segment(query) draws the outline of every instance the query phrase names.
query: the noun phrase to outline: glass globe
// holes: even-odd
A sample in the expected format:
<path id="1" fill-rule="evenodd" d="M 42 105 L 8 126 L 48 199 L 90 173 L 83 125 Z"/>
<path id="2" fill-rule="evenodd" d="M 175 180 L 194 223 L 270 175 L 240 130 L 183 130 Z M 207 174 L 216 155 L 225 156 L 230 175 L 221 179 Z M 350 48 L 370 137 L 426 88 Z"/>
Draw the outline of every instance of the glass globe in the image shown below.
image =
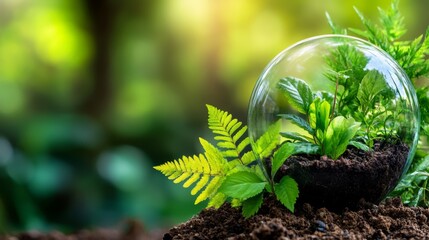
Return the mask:
<path id="1" fill-rule="evenodd" d="M 293 177 L 298 183 L 300 191 L 298 202 L 308 202 L 314 205 L 338 209 L 357 206 L 360 199 L 376 203 L 380 201 L 395 187 L 403 173 L 408 169 L 417 144 L 420 119 L 415 90 L 405 72 L 387 53 L 368 42 L 357 38 L 341 35 L 324 35 L 303 40 L 284 50 L 271 61 L 261 74 L 254 88 L 250 101 L 248 112 L 248 129 L 253 150 L 270 173 L 272 156 L 262 156 L 258 142 L 268 131 L 276 131 L 274 136 L 278 137 L 281 146 L 289 142 L 293 146 L 301 146 L 300 150 L 288 158 L 273 178 L 278 180 L 285 175 Z"/>

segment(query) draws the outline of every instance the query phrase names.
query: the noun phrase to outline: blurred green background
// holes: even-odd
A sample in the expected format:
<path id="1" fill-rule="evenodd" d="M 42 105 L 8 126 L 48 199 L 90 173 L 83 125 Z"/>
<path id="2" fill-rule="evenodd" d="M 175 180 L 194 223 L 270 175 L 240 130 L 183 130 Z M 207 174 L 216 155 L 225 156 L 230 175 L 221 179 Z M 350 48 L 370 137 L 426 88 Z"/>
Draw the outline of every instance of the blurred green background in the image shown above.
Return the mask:
<path id="1" fill-rule="evenodd" d="M 388 8 L 389 0 L 354 1 L 334 0 L 319 1 L 309 0 L 296 1 L 290 0 L 256 1 L 234 0 L 161 0 L 157 1 L 71 0 L 0 0 L 0 233 L 34 229 L 72 231 L 82 228 L 114 226 L 126 218 L 139 218 L 148 229 L 168 227 L 186 220 L 203 208 L 204 204 L 194 206 L 189 191 L 173 184 L 151 167 L 164 162 L 200 152 L 198 137 L 211 138 L 206 123 L 206 102 L 229 112 L 245 123 L 248 100 L 254 84 L 262 70 L 275 55 L 295 42 L 315 35 L 332 33 L 325 19 L 326 10 L 340 26 L 360 27 L 359 20 L 353 9 L 354 5 L 370 18 L 377 15 L 377 6 Z M 399 5 L 409 29 L 406 37 L 415 37 L 424 32 L 429 22 L 429 0 L 403 0 Z"/>

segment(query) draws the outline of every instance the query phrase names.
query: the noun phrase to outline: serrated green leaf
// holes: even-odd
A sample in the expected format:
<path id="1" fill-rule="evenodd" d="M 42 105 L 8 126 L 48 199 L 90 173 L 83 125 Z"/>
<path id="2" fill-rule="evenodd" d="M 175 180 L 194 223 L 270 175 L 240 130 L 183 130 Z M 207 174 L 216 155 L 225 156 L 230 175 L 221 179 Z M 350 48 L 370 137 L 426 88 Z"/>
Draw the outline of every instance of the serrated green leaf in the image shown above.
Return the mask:
<path id="1" fill-rule="evenodd" d="M 285 138 L 295 141 L 302 142 L 310 142 L 314 140 L 309 137 L 304 135 L 303 135 L 299 133 L 293 132 L 281 132 L 280 135 Z"/>
<path id="2" fill-rule="evenodd" d="M 321 148 L 320 146 L 313 143 L 301 142 L 295 142 L 297 143 L 292 143 L 294 148 L 294 150 L 293 154 L 299 154 L 303 153 L 308 154 L 320 154 Z"/>
<path id="3" fill-rule="evenodd" d="M 259 156 L 260 159 L 262 159 L 270 156 L 274 150 L 280 142 L 280 136 L 279 134 L 281 125 L 281 121 L 279 120 L 270 126 L 269 126 L 265 133 L 257 140 L 255 144 L 256 146 L 256 151 Z"/>
<path id="4" fill-rule="evenodd" d="M 262 179 L 256 174 L 252 172 L 244 171 L 240 171 L 227 176 L 222 184 L 219 189 L 219 191 L 232 198 L 236 198 L 240 200 L 245 200 L 258 194 L 262 192 L 265 187 L 267 183 L 264 179 Z"/>
<path id="5" fill-rule="evenodd" d="M 362 80 L 358 91 L 357 97 L 359 101 L 362 105 L 367 105 L 369 106 L 373 105 L 373 102 L 376 96 L 380 94 L 381 92 L 385 91 L 388 86 L 387 86 L 383 75 L 376 70 L 370 70 L 372 71 L 368 71 L 368 72 Z"/>
<path id="6" fill-rule="evenodd" d="M 271 176 L 274 177 L 278 170 L 283 164 L 294 152 L 294 145 L 291 144 L 293 143 L 285 143 L 280 146 L 280 147 L 275 153 L 273 157 L 272 164 L 271 172 Z"/>
<path id="7" fill-rule="evenodd" d="M 274 185 L 274 189 L 277 199 L 288 209 L 292 212 L 294 212 L 294 207 L 299 194 L 298 185 L 294 179 L 288 176 L 284 176 L 280 181 L 280 182 Z"/>
<path id="8" fill-rule="evenodd" d="M 304 114 L 307 114 L 309 109 L 310 104 L 313 102 L 313 94 L 310 88 L 305 81 L 294 77 L 286 77 L 279 80 L 277 85 L 278 89 L 280 89 L 290 104 L 298 111 Z"/>
<path id="9" fill-rule="evenodd" d="M 300 117 L 296 115 L 292 114 L 280 114 L 278 115 L 284 119 L 289 120 L 294 124 L 306 131 L 310 134 L 312 135 L 314 134 L 314 130 L 311 127 L 307 121 Z"/>
<path id="10" fill-rule="evenodd" d="M 242 204 L 242 215 L 246 218 L 248 218 L 256 214 L 260 208 L 263 202 L 263 194 L 259 194 L 255 196 L 245 200 Z"/>

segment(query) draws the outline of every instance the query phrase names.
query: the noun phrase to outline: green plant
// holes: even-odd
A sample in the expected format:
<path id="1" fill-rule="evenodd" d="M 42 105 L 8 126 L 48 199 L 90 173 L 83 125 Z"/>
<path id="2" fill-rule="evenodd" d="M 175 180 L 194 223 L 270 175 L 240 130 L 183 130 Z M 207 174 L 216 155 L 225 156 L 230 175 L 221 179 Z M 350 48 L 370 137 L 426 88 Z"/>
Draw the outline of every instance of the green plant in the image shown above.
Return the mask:
<path id="1" fill-rule="evenodd" d="M 355 10 L 364 26 L 364 30 L 356 29 L 347 29 L 351 32 L 366 39 L 382 49 L 392 56 L 405 71 L 414 85 L 416 89 L 421 114 L 420 137 L 416 153 L 409 170 L 399 184 L 391 194 L 391 196 L 400 196 L 405 204 L 429 207 L 429 189 L 427 186 L 429 179 L 429 149 L 427 141 L 429 137 L 429 88 L 424 80 L 429 76 L 429 26 L 425 33 L 412 40 L 400 40 L 407 30 L 404 24 L 403 17 L 399 10 L 399 0 L 394 0 L 388 10 L 379 9 L 379 23 L 374 22 L 367 18 L 357 9 Z M 327 19 L 334 33 L 341 34 L 348 34 L 347 30 L 337 26 L 327 13 Z M 391 119 L 385 119 L 388 124 L 395 124 Z M 393 110 L 389 110 L 393 115 L 397 112 Z"/>
<path id="2" fill-rule="evenodd" d="M 367 70 L 365 66 L 368 62 L 368 59 L 352 45 L 345 44 L 339 46 L 328 55 L 325 60 L 330 69 L 328 71 L 325 76 L 336 85 L 335 100 L 337 114 L 345 116 L 351 116 L 357 121 L 361 123 L 364 131 L 362 138 L 367 146 L 372 147 L 376 139 L 394 139 L 397 132 L 396 126 L 388 126 L 388 123 L 394 116 L 393 121 L 405 110 L 393 102 L 394 93 L 391 88 L 387 85 L 383 74 L 375 70 Z"/>
<path id="3" fill-rule="evenodd" d="M 204 150 L 203 154 L 182 158 L 154 167 L 175 183 L 183 183 L 183 187 L 187 188 L 194 185 L 191 194 L 196 196 L 195 205 L 208 199 L 208 207 L 218 207 L 227 201 L 231 202 L 232 206 L 241 207 L 244 216 L 249 217 L 256 213 L 261 206 L 265 194 L 274 194 L 285 207 L 292 212 L 299 192 L 297 182 L 291 176 L 284 176 L 276 183 L 275 177 L 279 169 L 290 156 L 301 153 L 325 155 L 335 159 L 342 155 L 349 144 L 368 151 L 377 139 L 397 139 L 401 133 L 395 122 L 400 118 L 404 107 L 397 104 L 392 100 L 392 91 L 386 84 L 382 74 L 374 70 L 366 70 L 367 59 L 352 46 L 345 45 L 337 48 L 328 55 L 325 60 L 330 69 L 324 75 L 335 84 L 335 93 L 319 92 L 313 93 L 308 85 L 302 80 L 291 76 L 280 79 L 277 86 L 298 114 L 280 114 L 281 118 L 290 121 L 301 129 L 302 133 L 290 132 L 281 132 L 281 119 L 275 123 L 252 145 L 254 151 L 249 151 L 250 141 L 248 137 L 243 137 L 248 128 L 228 113 L 207 104 L 209 119 L 208 124 L 214 135 L 216 147 L 200 137 L 200 142 Z M 387 12 L 380 10 L 382 26 L 375 24 L 368 20 L 356 9 L 367 30 L 350 29 L 355 33 L 366 38 L 392 55 L 405 70 L 415 84 L 418 78 L 429 75 L 429 62 L 425 61 L 429 53 L 429 28 L 423 41 L 422 36 L 413 41 L 398 41 L 399 37 L 405 32 L 401 16 L 398 11 L 398 1 L 394 1 L 391 10 Z M 392 195 L 400 195 L 406 204 L 428 206 L 429 156 L 426 150 L 428 144 L 420 144 L 411 171 L 398 186 Z M 421 111 L 423 120 L 422 128 L 423 136 L 429 137 L 429 100 L 428 87 L 419 87 L 417 91 L 420 105 L 426 104 Z M 329 24 L 335 33 L 347 34 L 347 30 L 337 27 L 327 14 Z M 271 162 L 271 168 L 266 168 L 263 161 Z M 281 142 L 281 136 L 290 140 Z"/>
<path id="4" fill-rule="evenodd" d="M 302 80 L 292 77 L 286 77 L 279 81 L 277 86 L 282 92 L 288 101 L 299 113 L 304 114 L 305 119 L 293 114 L 281 114 L 278 116 L 290 121 L 305 131 L 305 135 L 300 133 L 292 132 L 280 132 L 283 137 L 293 140 L 298 145 L 305 146 L 305 153 L 316 153 L 322 155 L 326 155 L 335 160 L 344 153 L 349 144 L 368 151 L 368 147 L 362 143 L 353 140 L 360 127 L 360 123 L 355 121 L 352 117 L 334 116 L 335 101 L 335 97 L 331 100 L 332 97 L 328 97 L 328 100 L 322 97 L 322 94 L 314 94 L 306 83 Z"/>
<path id="5" fill-rule="evenodd" d="M 409 110 L 396 100 L 394 90 L 387 84 L 384 74 L 374 69 L 368 69 L 369 58 L 353 44 L 345 42 L 334 47 L 323 58 L 327 68 L 323 75 L 334 84 L 333 92 L 319 92 L 313 93 L 308 85 L 303 80 L 290 76 L 280 79 L 277 86 L 292 107 L 303 116 L 287 114 L 279 114 L 282 118 L 289 120 L 303 130 L 299 133 L 291 132 L 283 132 L 281 136 L 298 143 L 311 143 L 318 146 L 317 154 L 326 155 L 335 160 L 344 153 L 349 144 L 366 151 L 372 148 L 376 141 L 385 141 L 395 142 L 402 137 L 399 123 L 401 119 Z M 327 14 L 330 25 L 333 27 L 335 33 L 344 33 L 348 31 L 337 28 Z M 309 153 L 317 147 L 311 146 Z"/>
<path id="6" fill-rule="evenodd" d="M 209 198 L 208 207 L 219 207 L 230 198 L 233 206 L 242 206 L 242 212 L 245 217 L 249 217 L 256 213 L 261 206 L 264 192 L 273 193 L 290 211 L 294 211 L 294 207 L 298 194 L 298 186 L 294 179 L 288 176 L 283 177 L 277 184 L 274 180 L 274 176 L 283 163 L 290 155 L 302 151 L 302 148 L 291 143 L 278 147 L 280 140 L 278 133 L 280 129 L 280 121 L 273 125 L 256 141 L 254 148 L 260 159 L 271 158 L 273 166 L 269 175 L 261 162 L 257 161 L 254 152 L 245 150 L 250 146 L 249 138 L 243 136 L 248 128 L 235 118 L 229 113 L 207 105 L 209 115 L 208 124 L 214 135 L 217 142 L 217 148 L 204 139 L 200 138 L 200 142 L 204 150 L 204 154 L 196 155 L 189 157 L 184 156 L 179 159 L 154 167 L 175 183 L 183 182 L 183 187 L 187 188 L 195 184 L 191 192 L 192 196 L 198 194 L 195 205 Z"/>

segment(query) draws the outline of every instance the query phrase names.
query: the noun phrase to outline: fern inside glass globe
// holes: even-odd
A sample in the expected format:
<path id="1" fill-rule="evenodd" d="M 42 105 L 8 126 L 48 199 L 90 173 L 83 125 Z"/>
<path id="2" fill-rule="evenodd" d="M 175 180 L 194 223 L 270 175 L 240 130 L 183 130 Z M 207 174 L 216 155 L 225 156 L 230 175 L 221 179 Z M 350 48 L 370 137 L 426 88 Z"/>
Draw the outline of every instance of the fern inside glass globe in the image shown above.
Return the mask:
<path id="1" fill-rule="evenodd" d="M 279 144 L 276 149 L 286 145 L 291 153 L 273 177 L 275 180 L 287 175 L 295 179 L 299 188 L 298 205 L 306 202 L 318 207 L 325 207 L 335 210 L 347 208 L 356 208 L 361 199 L 373 203 L 379 203 L 396 185 L 410 164 L 416 149 L 420 119 L 417 97 L 413 86 L 406 74 L 394 59 L 378 47 L 364 40 L 344 35 L 322 35 L 301 41 L 284 50 L 269 63 L 260 76 L 255 86 L 250 100 L 248 114 L 248 129 L 252 147 L 255 152 L 261 152 L 258 145 L 258 139 L 275 126 Z M 268 156 L 258 156 L 269 175 L 275 150 Z"/>

